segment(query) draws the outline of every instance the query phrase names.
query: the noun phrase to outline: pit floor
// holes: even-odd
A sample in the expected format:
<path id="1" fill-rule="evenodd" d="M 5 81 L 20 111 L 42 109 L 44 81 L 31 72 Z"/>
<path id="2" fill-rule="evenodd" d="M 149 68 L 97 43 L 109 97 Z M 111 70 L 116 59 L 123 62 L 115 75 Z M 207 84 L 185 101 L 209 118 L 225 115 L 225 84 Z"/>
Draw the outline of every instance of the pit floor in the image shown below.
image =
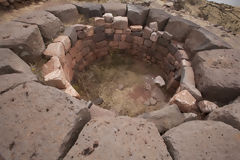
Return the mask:
<path id="1" fill-rule="evenodd" d="M 133 57 L 126 53 L 111 53 L 101 59 L 96 61 L 84 70 L 80 72 L 75 71 L 74 79 L 72 83 L 73 87 L 78 91 L 81 97 L 86 100 L 90 100 L 96 103 L 100 103 L 100 106 L 106 109 L 112 110 L 119 115 L 126 115 L 134 117 L 142 113 L 160 109 L 167 103 L 170 97 L 165 90 L 153 82 L 153 78 L 161 74 L 161 68 L 157 65 L 144 62 Z M 104 102 L 101 103 L 101 98 Z"/>

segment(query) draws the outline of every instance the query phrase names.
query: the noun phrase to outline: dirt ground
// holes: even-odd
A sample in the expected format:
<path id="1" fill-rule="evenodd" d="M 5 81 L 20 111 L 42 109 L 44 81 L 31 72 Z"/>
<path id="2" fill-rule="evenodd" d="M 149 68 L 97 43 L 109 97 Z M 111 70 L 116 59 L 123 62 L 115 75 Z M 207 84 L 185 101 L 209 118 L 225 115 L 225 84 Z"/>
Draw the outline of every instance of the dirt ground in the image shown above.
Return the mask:
<path id="1" fill-rule="evenodd" d="M 95 101 L 99 99 L 99 98 L 103 100 L 102 107 L 113 111 L 120 115 L 136 116 L 140 114 L 145 112 L 159 109 L 163 107 L 168 101 L 169 97 L 165 90 L 160 88 L 158 85 L 153 82 L 153 78 L 161 74 L 161 69 L 156 65 L 147 63 L 137 59 L 130 56 L 126 53 L 112 53 L 101 60 L 91 65 L 85 70 L 81 72 L 76 73 L 72 84 L 75 89 L 79 92 L 81 97 L 87 100 Z"/>

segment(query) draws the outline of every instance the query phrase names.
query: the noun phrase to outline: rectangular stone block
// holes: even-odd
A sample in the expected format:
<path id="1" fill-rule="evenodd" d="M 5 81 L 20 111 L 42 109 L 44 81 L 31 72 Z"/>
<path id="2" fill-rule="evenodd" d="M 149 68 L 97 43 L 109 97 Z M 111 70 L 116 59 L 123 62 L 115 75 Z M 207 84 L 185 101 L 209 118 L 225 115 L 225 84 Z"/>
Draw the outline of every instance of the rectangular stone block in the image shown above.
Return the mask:
<path id="1" fill-rule="evenodd" d="M 113 23 L 113 27 L 116 29 L 127 29 L 128 25 L 128 18 L 127 17 L 117 16 L 118 17 L 114 17 Z"/>
<path id="2" fill-rule="evenodd" d="M 97 26 L 104 26 L 105 25 L 105 21 L 104 18 L 100 17 L 95 17 L 94 20 L 94 25 Z"/>
<path id="3" fill-rule="evenodd" d="M 132 32 L 137 32 L 142 31 L 143 27 L 142 25 L 131 25 L 130 28 Z"/>

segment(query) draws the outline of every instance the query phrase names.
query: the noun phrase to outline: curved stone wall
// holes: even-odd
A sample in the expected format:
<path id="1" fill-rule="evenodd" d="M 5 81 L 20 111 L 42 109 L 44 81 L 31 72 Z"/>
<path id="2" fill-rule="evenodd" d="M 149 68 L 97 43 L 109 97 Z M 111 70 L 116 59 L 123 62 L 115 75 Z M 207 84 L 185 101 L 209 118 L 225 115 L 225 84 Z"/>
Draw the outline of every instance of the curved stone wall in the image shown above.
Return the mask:
<path id="1" fill-rule="evenodd" d="M 149 156 L 154 158 L 159 157 L 163 159 L 199 159 L 195 157 L 225 159 L 231 155 L 231 159 L 237 159 L 239 152 L 235 150 L 240 143 L 239 139 L 232 139 L 233 135 L 238 135 L 239 131 L 231 127 L 239 126 L 239 112 L 232 112 L 240 105 L 237 100 L 228 108 L 229 116 L 221 117 L 222 112 L 213 101 L 219 104 L 226 104 L 240 96 L 240 74 L 239 70 L 240 52 L 234 49 L 220 38 L 194 23 L 179 17 L 173 16 L 159 9 L 115 3 L 108 4 L 82 3 L 66 4 L 49 8 L 44 11 L 38 11 L 21 16 L 10 22 L 0 25 L 0 115 L 2 137 L 0 141 L 0 158 L 11 159 L 74 159 L 83 159 L 100 157 L 104 159 L 110 159 L 114 156 L 121 155 L 126 158 L 139 159 L 139 155 L 143 160 Z M 96 60 L 106 55 L 112 49 L 126 50 L 129 54 L 153 63 L 159 64 L 159 68 L 164 72 L 163 78 L 167 83 L 166 88 L 176 92 L 165 109 L 138 116 L 148 121 L 137 118 L 115 117 L 115 115 L 82 100 L 78 100 L 72 97 L 81 98 L 71 85 L 71 81 L 75 70 L 79 71 Z M 46 57 L 50 60 L 43 65 L 42 72 L 45 83 L 55 87 L 43 86 L 32 73 L 29 66 L 23 61 L 19 57 L 30 64 L 42 57 Z M 80 13 L 88 18 L 94 17 L 94 24 L 75 24 Z M 194 119 L 194 113 L 198 114 L 199 118 L 203 118 L 210 113 L 210 119 L 223 122 L 203 121 L 194 121 L 178 124 Z M 127 143 L 122 144 L 123 140 L 129 143 L 128 134 L 136 139 L 136 152 L 129 151 L 134 147 Z M 103 150 L 115 148 L 116 154 L 102 154 L 98 149 Z M 205 154 L 205 147 L 197 144 L 202 142 L 208 146 L 208 154 Z M 116 140 L 116 145 L 107 143 L 109 139 Z M 104 125 L 103 130 L 95 130 L 96 126 Z M 144 142 L 144 137 L 156 137 L 156 141 L 147 138 Z M 83 139 L 87 135 L 91 135 L 91 140 Z M 151 141 L 149 149 L 143 147 Z M 126 150 L 122 150 L 117 146 L 125 146 Z M 97 119 L 98 115 L 109 117 Z M 62 23 L 72 23 L 65 27 Z M 218 149 L 224 152 L 216 154 Z M 108 134 L 107 138 L 98 139 Z M 214 140 L 208 141 L 212 135 Z M 164 134 L 163 140 L 159 133 Z M 119 133 L 119 138 L 113 137 Z M 83 126 L 91 119 L 87 126 Z M 192 137 L 190 141 L 184 139 Z M 200 131 L 192 130 L 194 127 Z M 207 134 L 197 135 L 201 132 Z M 77 148 L 80 143 L 81 150 Z M 155 147 L 157 151 L 150 150 Z M 154 122 L 155 126 L 151 123 L 146 121 Z M 114 129 L 110 134 L 109 130 Z M 208 126 L 214 126 L 214 129 Z"/>

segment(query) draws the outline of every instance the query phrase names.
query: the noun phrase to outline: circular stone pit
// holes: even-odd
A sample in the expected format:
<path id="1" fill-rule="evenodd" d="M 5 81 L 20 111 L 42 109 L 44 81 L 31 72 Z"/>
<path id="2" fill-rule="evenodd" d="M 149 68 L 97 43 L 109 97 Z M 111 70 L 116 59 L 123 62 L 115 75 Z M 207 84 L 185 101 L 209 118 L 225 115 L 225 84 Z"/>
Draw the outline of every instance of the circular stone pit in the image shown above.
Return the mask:
<path id="1" fill-rule="evenodd" d="M 34 14 L 25 15 L 0 26 L 0 78 L 0 116 L 1 125 L 0 130 L 4 136 L 0 140 L 0 158 L 7 159 L 27 159 L 35 157 L 39 159 L 92 159 L 96 157 L 103 159 L 147 159 L 151 157 L 162 159 L 219 159 L 235 159 L 240 156 L 234 148 L 240 144 L 239 131 L 239 112 L 232 112 L 240 105 L 237 100 L 229 107 L 223 105 L 228 104 L 240 95 L 239 71 L 240 56 L 239 51 L 234 49 L 220 38 L 194 23 L 177 16 L 173 16 L 160 9 L 115 3 L 108 4 L 86 3 L 74 3 L 56 6 Z M 111 69 L 111 65 L 116 64 L 114 58 L 121 62 L 129 61 L 136 68 L 144 74 L 132 78 L 137 82 L 141 78 L 151 79 L 151 86 L 142 84 L 132 95 L 132 99 L 137 99 L 136 94 L 141 94 L 153 86 L 163 93 L 164 100 L 160 100 L 152 110 L 141 109 L 136 112 L 122 111 L 115 108 L 116 104 L 112 103 L 110 109 L 117 112 L 116 114 L 84 100 L 84 93 L 77 91 L 83 87 L 89 87 L 85 81 L 80 88 L 76 81 L 94 68 L 101 68 L 110 60 L 110 65 L 104 68 Z M 36 57 L 47 61 L 40 69 L 45 86 L 41 84 L 31 72 L 29 67 L 20 57 L 29 63 L 36 63 Z M 76 24 L 63 27 L 62 23 L 69 22 L 74 23 L 79 13 L 88 18 L 93 18 L 95 24 Z M 162 77 L 166 84 L 160 87 L 153 83 L 152 79 L 159 75 Z M 127 94 L 114 102 L 126 101 L 132 94 Z M 122 93 L 126 88 L 121 83 L 117 84 L 113 83 Z M 102 98 L 98 92 L 97 96 L 86 96 L 86 98 Z M 198 141 L 194 141 L 195 131 L 199 134 Z M 140 116 L 134 118 L 119 116 L 120 115 Z M 115 95 L 115 91 L 109 89 L 108 94 Z M 222 116 L 223 111 L 234 116 Z M 126 75 L 117 79 L 122 80 L 126 77 L 130 80 Z M 105 95 L 102 102 L 108 102 Z M 209 120 L 204 120 L 210 112 Z M 147 100 L 153 98 L 151 93 Z M 102 154 L 107 150 L 110 154 Z M 217 107 L 222 105 L 224 110 Z M 123 71 L 118 69 L 114 73 Z M 31 66 L 32 71 L 37 69 Z M 205 133 L 201 134 L 196 129 Z M 223 121 L 215 122 L 210 120 Z M 218 132 L 212 129 L 217 128 Z M 200 141 L 205 143 L 200 145 Z M 194 137 L 187 141 L 190 137 Z"/>

